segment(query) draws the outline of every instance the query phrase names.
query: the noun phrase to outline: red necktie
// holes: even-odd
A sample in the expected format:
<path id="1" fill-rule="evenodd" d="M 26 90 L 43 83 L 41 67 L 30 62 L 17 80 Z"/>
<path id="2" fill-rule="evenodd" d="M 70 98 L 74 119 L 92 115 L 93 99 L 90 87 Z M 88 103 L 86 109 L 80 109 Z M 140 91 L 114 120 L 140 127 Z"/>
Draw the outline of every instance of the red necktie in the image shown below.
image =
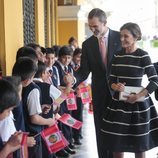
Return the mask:
<path id="1" fill-rule="evenodd" d="M 101 37 L 99 40 L 99 45 L 102 58 L 102 61 L 105 66 L 107 63 L 107 52 L 106 48 L 105 37 Z"/>

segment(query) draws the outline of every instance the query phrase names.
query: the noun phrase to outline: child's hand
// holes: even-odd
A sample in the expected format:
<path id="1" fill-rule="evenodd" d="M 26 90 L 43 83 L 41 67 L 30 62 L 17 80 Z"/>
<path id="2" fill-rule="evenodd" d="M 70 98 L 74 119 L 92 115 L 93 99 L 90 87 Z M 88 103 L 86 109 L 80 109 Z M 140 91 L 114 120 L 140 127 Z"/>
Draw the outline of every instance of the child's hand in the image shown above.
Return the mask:
<path id="1" fill-rule="evenodd" d="M 36 143 L 36 139 L 35 141 L 34 137 L 27 137 L 27 143 L 28 147 L 33 147 Z"/>
<path id="2" fill-rule="evenodd" d="M 55 116 L 55 119 L 58 120 L 61 116 L 61 115 L 57 113 Z"/>
<path id="3" fill-rule="evenodd" d="M 60 104 L 58 105 L 53 104 L 53 114 L 55 114 L 59 112 L 60 110 Z"/>
<path id="4" fill-rule="evenodd" d="M 51 109 L 51 105 L 45 104 L 43 104 L 42 107 L 42 111 L 44 114 L 48 114 Z"/>
<path id="5" fill-rule="evenodd" d="M 63 92 L 67 95 L 71 92 L 75 92 L 74 91 L 70 86 L 67 86 Z"/>
<path id="6" fill-rule="evenodd" d="M 76 91 L 77 95 L 75 96 L 80 97 L 81 97 L 80 93 L 80 89 L 78 88 L 76 88 Z"/>
<path id="7" fill-rule="evenodd" d="M 65 92 L 64 91 L 66 87 L 60 86 L 58 88 L 61 92 Z"/>
<path id="8" fill-rule="evenodd" d="M 48 126 L 52 126 L 52 125 L 56 124 L 56 122 L 55 118 L 50 118 L 46 119 L 48 120 Z"/>
<path id="9" fill-rule="evenodd" d="M 8 147 L 9 149 L 10 147 L 11 152 L 12 152 L 20 148 L 21 147 L 22 135 L 23 135 L 22 132 L 16 132 L 11 136 L 6 144 Z"/>

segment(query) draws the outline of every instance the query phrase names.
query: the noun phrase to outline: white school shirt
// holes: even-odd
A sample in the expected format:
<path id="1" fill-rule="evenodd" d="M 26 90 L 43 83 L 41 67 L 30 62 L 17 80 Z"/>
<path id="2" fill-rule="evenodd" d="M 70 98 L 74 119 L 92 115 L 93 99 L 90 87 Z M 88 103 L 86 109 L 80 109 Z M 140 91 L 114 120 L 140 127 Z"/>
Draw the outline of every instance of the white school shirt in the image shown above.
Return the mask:
<path id="1" fill-rule="evenodd" d="M 29 116 L 30 116 L 42 113 L 42 111 L 40 101 L 40 93 L 38 89 L 36 88 L 34 88 L 29 94 L 27 100 L 27 105 Z"/>
<path id="2" fill-rule="evenodd" d="M 11 135 L 15 133 L 16 131 L 15 124 L 14 126 L 14 121 L 12 120 L 14 120 L 12 112 L 10 112 L 10 115 L 6 118 L 0 121 L 0 136 L 3 142 L 7 142 Z"/>

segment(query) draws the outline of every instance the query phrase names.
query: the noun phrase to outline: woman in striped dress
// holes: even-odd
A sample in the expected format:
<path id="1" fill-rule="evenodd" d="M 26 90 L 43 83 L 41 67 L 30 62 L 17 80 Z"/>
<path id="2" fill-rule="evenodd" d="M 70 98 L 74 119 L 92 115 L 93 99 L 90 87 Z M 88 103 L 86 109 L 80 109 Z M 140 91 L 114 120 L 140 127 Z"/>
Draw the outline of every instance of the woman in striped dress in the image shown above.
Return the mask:
<path id="1" fill-rule="evenodd" d="M 158 146 L 158 116 L 155 108 L 151 99 L 149 95 L 158 88 L 158 77 L 155 69 L 147 52 L 137 47 L 136 42 L 141 39 L 141 31 L 138 25 L 134 23 L 126 23 L 120 28 L 121 40 L 123 49 L 114 57 L 110 79 L 110 85 L 114 92 L 113 98 L 111 104 L 107 108 L 105 113 L 103 117 L 103 125 L 101 129 L 103 136 L 108 143 L 104 145 L 108 150 L 113 151 L 114 158 L 123 158 L 123 152 L 135 152 L 135 158 L 145 158 L 145 151 Z M 142 77 L 146 74 L 150 83 L 140 92 L 136 94 L 131 93 L 127 96 L 125 101 L 119 100 L 119 92 L 125 91 L 125 86 L 141 87 Z M 138 102 L 137 100 L 144 96 L 145 96 L 144 101 Z"/>

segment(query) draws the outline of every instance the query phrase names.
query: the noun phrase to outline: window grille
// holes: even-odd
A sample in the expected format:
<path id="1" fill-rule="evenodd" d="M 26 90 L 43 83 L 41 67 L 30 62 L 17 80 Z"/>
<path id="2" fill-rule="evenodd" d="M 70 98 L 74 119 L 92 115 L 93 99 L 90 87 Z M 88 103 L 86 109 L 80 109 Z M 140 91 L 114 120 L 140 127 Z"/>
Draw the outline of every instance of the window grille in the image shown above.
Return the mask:
<path id="1" fill-rule="evenodd" d="M 23 0 L 23 18 L 24 34 L 24 43 L 25 45 L 29 43 L 35 42 L 35 0 Z"/>

